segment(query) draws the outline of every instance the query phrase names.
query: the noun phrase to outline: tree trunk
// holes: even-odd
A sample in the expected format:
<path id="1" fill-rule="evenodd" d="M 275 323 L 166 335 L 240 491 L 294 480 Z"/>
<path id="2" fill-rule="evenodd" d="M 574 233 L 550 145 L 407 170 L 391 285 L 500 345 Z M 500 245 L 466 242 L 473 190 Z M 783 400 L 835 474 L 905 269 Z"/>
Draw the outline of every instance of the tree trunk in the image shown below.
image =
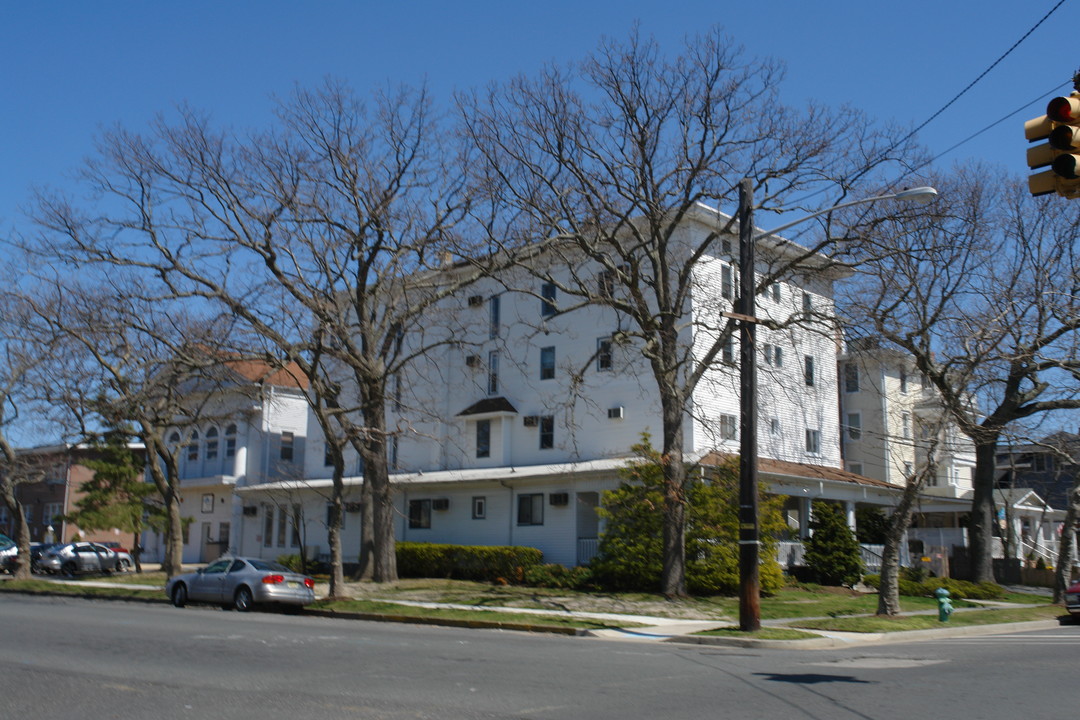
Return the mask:
<path id="1" fill-rule="evenodd" d="M 361 537 L 358 560 L 360 565 L 354 576 L 355 580 L 371 580 L 374 576 L 374 505 L 370 485 L 365 476 L 361 489 L 362 514 Z"/>
<path id="2" fill-rule="evenodd" d="M 169 577 L 182 573 L 183 545 L 183 524 L 180 505 L 180 498 L 178 494 L 170 489 L 164 496 L 165 500 L 167 519 L 164 557 L 162 563 L 162 571 Z"/>
<path id="3" fill-rule="evenodd" d="M 920 472 L 918 476 L 909 480 L 895 509 L 888 519 L 885 536 L 879 587 L 879 597 L 877 615 L 898 615 L 901 611 L 899 600 L 900 549 L 906 533 L 910 525 L 916 500 L 927 478 L 936 473 L 936 466 L 932 466 Z"/>
<path id="4" fill-rule="evenodd" d="M 992 561 L 992 529 L 994 521 L 994 501 L 993 494 L 996 472 L 997 436 L 976 440 L 976 464 L 973 475 L 974 492 L 969 530 L 969 540 L 971 571 L 971 579 L 975 582 L 995 582 Z"/>
<path id="5" fill-rule="evenodd" d="M 1076 522 L 1080 514 L 1080 478 L 1077 483 L 1072 487 L 1068 496 L 1069 500 L 1059 542 L 1059 553 L 1056 562 L 1053 602 L 1058 605 L 1063 602 L 1066 589 L 1070 585 L 1073 557 L 1076 541 Z"/>
<path id="6" fill-rule="evenodd" d="M 341 534 L 340 530 L 344 507 L 343 496 L 343 480 L 337 469 L 335 469 L 334 487 L 329 510 L 328 537 L 331 565 L 329 594 L 331 598 L 345 597 Z"/>
<path id="7" fill-rule="evenodd" d="M 16 499 L 14 503 L 15 538 L 13 538 L 17 545 L 18 553 L 13 559 L 12 573 L 15 579 L 29 579 L 33 576 L 31 572 L 30 545 L 31 540 L 28 523 L 26 522 L 24 505 Z"/>
<path id="8" fill-rule="evenodd" d="M 686 530 L 686 502 L 685 495 L 686 469 L 683 457 L 684 439 L 682 422 L 684 405 L 670 389 L 666 392 L 661 388 L 663 420 L 663 453 L 662 457 L 664 481 L 664 508 L 661 592 L 668 597 L 682 597 L 687 595 L 686 582 L 685 542 Z"/>

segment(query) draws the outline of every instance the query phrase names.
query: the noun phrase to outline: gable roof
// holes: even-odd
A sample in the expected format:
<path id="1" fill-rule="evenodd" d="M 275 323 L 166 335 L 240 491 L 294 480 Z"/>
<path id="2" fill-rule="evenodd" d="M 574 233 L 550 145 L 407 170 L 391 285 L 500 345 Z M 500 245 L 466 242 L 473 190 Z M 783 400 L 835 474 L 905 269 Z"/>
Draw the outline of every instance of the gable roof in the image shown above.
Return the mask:
<path id="1" fill-rule="evenodd" d="M 309 380 L 296 363 L 292 362 L 282 367 L 277 367 L 261 360 L 247 359 L 225 360 L 224 365 L 230 370 L 241 378 L 251 382 L 289 388 L 296 388 L 302 390 L 307 390 L 309 386 Z"/>

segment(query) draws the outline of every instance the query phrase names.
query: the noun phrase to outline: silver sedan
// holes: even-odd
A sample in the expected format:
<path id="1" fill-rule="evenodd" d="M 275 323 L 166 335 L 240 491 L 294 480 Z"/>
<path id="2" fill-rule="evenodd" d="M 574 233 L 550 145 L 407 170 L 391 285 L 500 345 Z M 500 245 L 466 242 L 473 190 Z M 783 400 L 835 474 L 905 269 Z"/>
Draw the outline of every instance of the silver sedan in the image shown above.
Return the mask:
<path id="1" fill-rule="evenodd" d="M 175 607 L 182 607 L 189 602 L 218 604 L 225 608 L 234 608 L 240 611 L 247 611 L 260 604 L 277 603 L 295 607 L 299 607 L 312 603 L 315 599 L 313 578 L 291 571 L 278 563 L 257 558 L 229 557 L 222 558 L 195 572 L 171 577 L 166 584 L 166 592 Z"/>

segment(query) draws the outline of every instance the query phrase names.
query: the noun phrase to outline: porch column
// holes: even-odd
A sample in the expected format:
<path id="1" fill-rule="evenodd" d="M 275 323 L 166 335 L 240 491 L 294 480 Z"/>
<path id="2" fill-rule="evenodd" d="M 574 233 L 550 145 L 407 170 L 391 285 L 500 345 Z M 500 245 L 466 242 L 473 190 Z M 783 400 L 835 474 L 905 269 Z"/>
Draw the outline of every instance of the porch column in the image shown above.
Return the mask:
<path id="1" fill-rule="evenodd" d="M 799 535 L 800 539 L 805 540 L 811 536 L 810 525 L 813 519 L 812 512 L 812 503 L 811 498 L 801 496 L 798 500 L 799 526 Z"/>
<path id="2" fill-rule="evenodd" d="M 844 501 L 844 507 L 847 524 L 854 534 L 856 530 L 856 518 L 855 503 L 852 501 Z"/>

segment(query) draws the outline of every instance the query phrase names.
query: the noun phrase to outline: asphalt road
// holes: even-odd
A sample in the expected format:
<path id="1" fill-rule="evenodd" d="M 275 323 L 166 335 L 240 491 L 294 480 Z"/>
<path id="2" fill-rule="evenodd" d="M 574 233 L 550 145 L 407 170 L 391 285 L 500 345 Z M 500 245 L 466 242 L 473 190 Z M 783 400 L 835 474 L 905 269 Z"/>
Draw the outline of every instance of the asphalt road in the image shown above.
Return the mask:
<path id="1" fill-rule="evenodd" d="M 1069 717 L 1078 703 L 1076 659 L 1080 652 L 1080 624 L 1031 633 L 821 651 L 755 650 L 402 625 L 190 608 L 0 594 L 0 720 L 23 720 L 193 718 L 274 720 L 278 718 L 332 719 L 583 718 L 867 719 L 960 718 L 991 720 L 1021 717 Z"/>

